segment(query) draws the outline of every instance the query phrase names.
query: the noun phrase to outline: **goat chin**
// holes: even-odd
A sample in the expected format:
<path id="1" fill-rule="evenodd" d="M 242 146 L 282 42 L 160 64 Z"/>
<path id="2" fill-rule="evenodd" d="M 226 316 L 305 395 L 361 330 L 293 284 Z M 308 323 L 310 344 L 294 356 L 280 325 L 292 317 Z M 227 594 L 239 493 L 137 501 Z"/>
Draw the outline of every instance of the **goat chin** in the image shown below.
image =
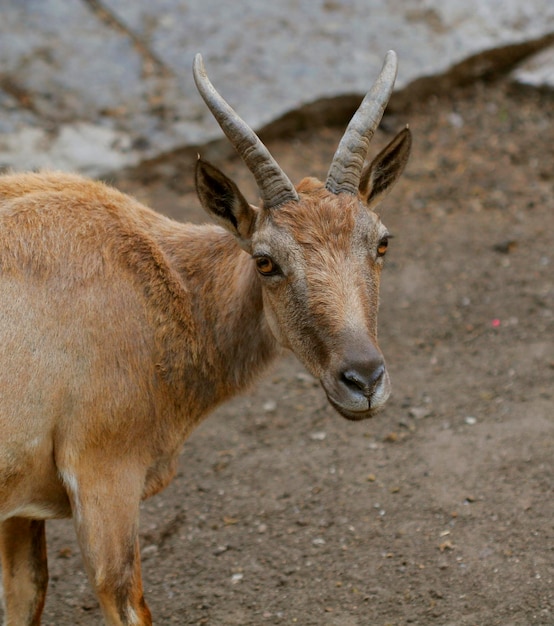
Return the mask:
<path id="1" fill-rule="evenodd" d="M 377 406 L 371 406 L 365 410 L 355 411 L 348 409 L 340 405 L 327 395 L 328 402 L 340 416 L 350 421 L 360 421 L 373 418 L 378 413 L 384 409 L 384 403 Z"/>

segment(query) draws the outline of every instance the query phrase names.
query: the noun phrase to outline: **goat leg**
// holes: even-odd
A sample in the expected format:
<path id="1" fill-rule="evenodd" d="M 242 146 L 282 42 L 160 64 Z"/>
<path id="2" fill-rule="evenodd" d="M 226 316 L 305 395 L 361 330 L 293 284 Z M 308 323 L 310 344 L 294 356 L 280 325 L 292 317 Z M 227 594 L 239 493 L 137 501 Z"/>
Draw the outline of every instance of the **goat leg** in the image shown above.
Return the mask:
<path id="1" fill-rule="evenodd" d="M 142 583 L 138 534 L 138 521 L 139 505 L 144 482 L 144 474 L 135 467 L 128 467 L 124 460 L 113 464 L 106 464 L 105 459 L 97 458 L 98 463 L 91 462 L 95 455 L 86 456 L 86 466 L 82 463 L 76 468 L 62 471 L 68 491 L 77 535 L 87 572 L 99 599 L 104 619 L 109 626 L 150 626 L 152 622 L 151 614 L 144 600 Z"/>
<path id="2" fill-rule="evenodd" d="M 15 517 L 0 522 L 0 552 L 4 593 L 4 626 L 39 626 L 44 605 L 48 580 L 47 557 L 44 520 L 37 520 Z"/>

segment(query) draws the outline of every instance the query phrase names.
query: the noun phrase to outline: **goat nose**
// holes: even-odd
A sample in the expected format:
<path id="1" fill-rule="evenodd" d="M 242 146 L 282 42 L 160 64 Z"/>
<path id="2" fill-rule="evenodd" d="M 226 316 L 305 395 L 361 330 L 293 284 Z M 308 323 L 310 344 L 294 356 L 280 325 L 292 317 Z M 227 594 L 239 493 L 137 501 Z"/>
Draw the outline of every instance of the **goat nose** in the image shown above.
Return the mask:
<path id="1" fill-rule="evenodd" d="M 371 362 L 349 367 L 342 372 L 341 379 L 344 384 L 353 391 L 361 391 L 367 397 L 370 395 L 376 386 L 383 377 L 385 373 L 385 366 L 383 360 L 377 363 Z"/>

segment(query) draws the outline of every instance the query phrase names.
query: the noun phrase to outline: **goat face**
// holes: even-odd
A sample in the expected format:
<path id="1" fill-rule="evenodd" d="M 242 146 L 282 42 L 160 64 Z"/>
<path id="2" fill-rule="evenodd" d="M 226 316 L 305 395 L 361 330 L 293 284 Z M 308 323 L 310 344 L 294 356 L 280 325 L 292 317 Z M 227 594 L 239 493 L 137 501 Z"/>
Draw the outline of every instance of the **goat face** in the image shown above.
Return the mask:
<path id="1" fill-rule="evenodd" d="M 387 229 L 372 209 L 393 185 L 403 170 L 410 152 L 411 136 L 407 128 L 400 132 L 369 165 L 363 168 L 369 142 L 380 120 L 393 87 L 396 71 L 396 56 L 389 52 L 380 76 L 351 121 L 337 149 L 325 185 L 312 178 L 304 179 L 296 189 L 256 135 L 218 94 L 208 79 L 200 55 L 195 59 L 194 74 L 198 88 L 207 105 L 256 178 L 263 202 L 262 209 L 250 206 L 234 183 L 215 167 L 199 159 L 196 174 L 197 190 L 202 204 L 221 224 L 235 235 L 241 247 L 251 255 L 261 283 L 266 321 L 276 339 L 294 352 L 312 374 L 319 378 L 331 404 L 346 418 L 357 420 L 369 417 L 384 404 L 390 393 L 390 384 L 383 357 L 377 343 L 377 316 L 380 273 L 387 244 Z"/>
<path id="2" fill-rule="evenodd" d="M 262 282 L 265 315 L 273 333 L 281 344 L 291 349 L 313 375 L 319 378 L 331 404 L 345 417 L 352 419 L 368 417 L 387 400 L 390 392 L 390 385 L 383 358 L 377 343 L 377 314 L 380 275 L 388 232 L 376 214 L 368 210 L 359 199 L 345 194 L 336 196 L 328 192 L 321 183 L 307 179 L 299 187 L 300 202 L 271 212 L 262 219 L 252 238 L 252 255 Z"/>
<path id="3" fill-rule="evenodd" d="M 291 349 L 311 373 L 319 379 L 332 406 L 344 417 L 355 420 L 369 417 L 385 403 L 390 393 L 390 384 L 383 357 L 377 342 L 377 318 L 380 276 L 388 241 L 388 230 L 371 208 L 400 174 L 409 150 L 410 134 L 404 129 L 364 172 L 358 195 L 332 193 L 315 178 L 306 178 L 298 185 L 296 199 L 274 208 L 259 208 L 249 205 L 234 183 L 215 167 L 201 160 L 197 164 L 196 180 L 198 193 L 203 205 L 221 224 L 235 235 L 241 247 L 250 254 L 261 285 L 266 321 L 279 344 Z"/>

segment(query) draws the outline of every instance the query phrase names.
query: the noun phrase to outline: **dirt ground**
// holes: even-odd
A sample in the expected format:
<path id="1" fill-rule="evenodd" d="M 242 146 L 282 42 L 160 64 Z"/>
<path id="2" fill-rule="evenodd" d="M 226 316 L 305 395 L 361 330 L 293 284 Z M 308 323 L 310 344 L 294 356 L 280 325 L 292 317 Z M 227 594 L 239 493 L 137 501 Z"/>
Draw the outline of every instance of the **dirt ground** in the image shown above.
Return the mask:
<path id="1" fill-rule="evenodd" d="M 505 626 L 554 626 L 554 95 L 516 90 L 503 80 L 492 84 L 479 83 L 394 111 L 374 141 L 375 150 L 408 121 L 416 139 L 406 175 L 382 207 L 383 220 L 394 235 L 383 276 L 379 339 L 391 372 L 393 395 L 383 414 L 362 423 L 345 422 L 327 404 L 323 392 L 292 355 L 285 356 L 251 393 L 224 406 L 204 422 L 185 445 L 178 476 L 168 489 L 142 505 L 141 535 L 146 596 L 157 624 L 352 626 L 376 625 Z M 100 624 L 99 607 L 84 575 L 70 520 L 49 523 L 50 588 L 43 623 L 56 626 Z M 191 184 L 192 157 L 176 156 L 115 182 L 147 203 L 182 220 L 205 221 Z M 293 181 L 309 174 L 324 177 L 342 130 L 337 128 L 318 128 L 267 143 Z M 234 178 L 255 202 L 252 182 L 238 158 L 206 154 Z"/>

